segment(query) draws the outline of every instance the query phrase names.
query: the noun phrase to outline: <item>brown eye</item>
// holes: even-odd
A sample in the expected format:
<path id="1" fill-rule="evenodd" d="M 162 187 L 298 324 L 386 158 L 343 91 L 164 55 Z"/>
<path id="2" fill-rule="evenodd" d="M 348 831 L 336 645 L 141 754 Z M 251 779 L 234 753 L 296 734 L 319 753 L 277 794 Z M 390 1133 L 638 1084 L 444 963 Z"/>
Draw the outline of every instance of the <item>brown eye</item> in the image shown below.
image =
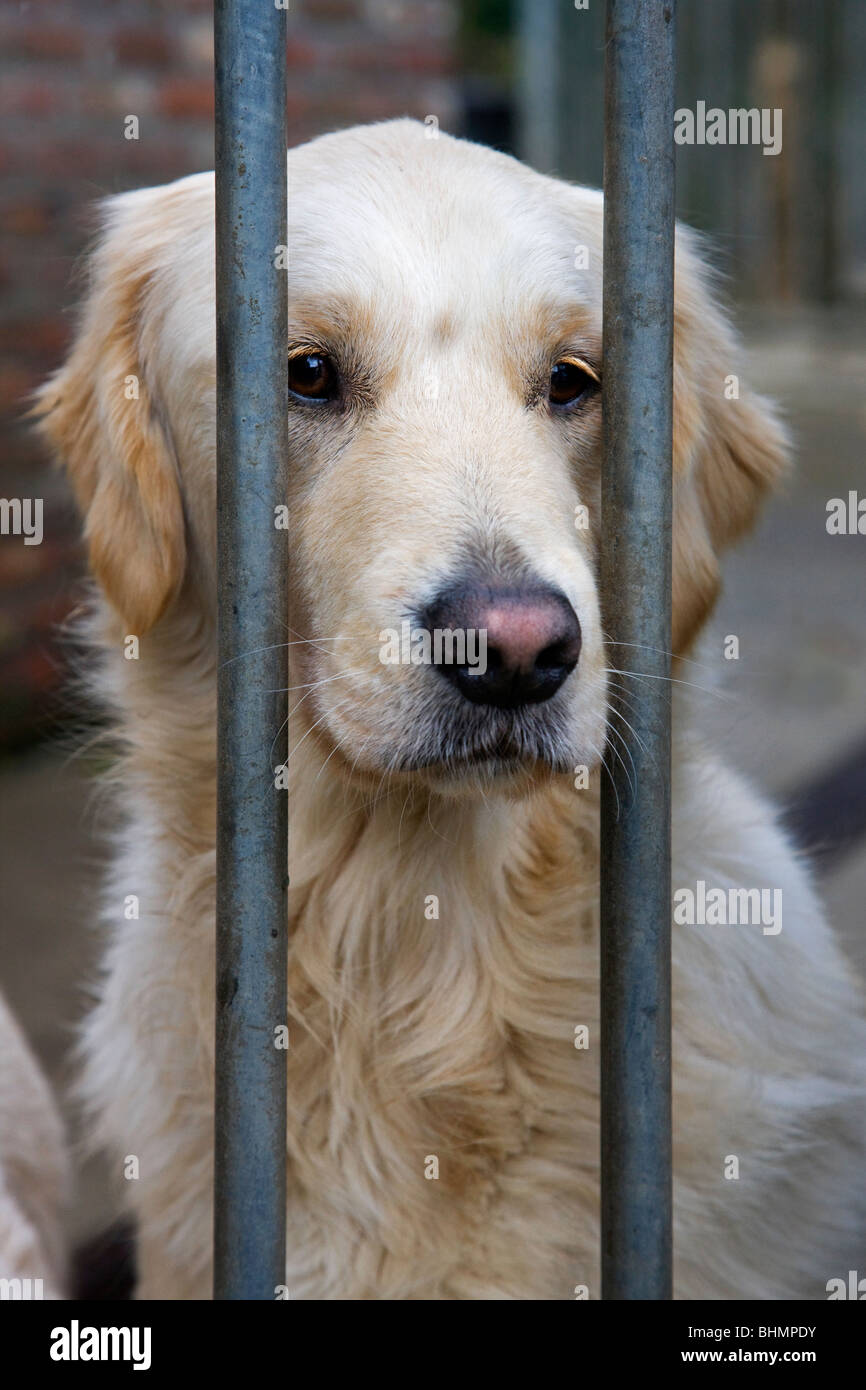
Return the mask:
<path id="1" fill-rule="evenodd" d="M 576 403 L 585 394 L 597 388 L 600 384 L 598 376 L 587 364 L 578 359 L 566 358 L 556 362 L 551 372 L 549 391 L 549 400 L 553 405 L 564 406 Z"/>
<path id="2" fill-rule="evenodd" d="M 331 359 L 325 353 L 309 352 L 302 352 L 290 357 L 288 364 L 288 386 L 293 395 L 302 399 L 319 403 L 333 400 L 338 392 L 338 382 L 336 369 Z"/>

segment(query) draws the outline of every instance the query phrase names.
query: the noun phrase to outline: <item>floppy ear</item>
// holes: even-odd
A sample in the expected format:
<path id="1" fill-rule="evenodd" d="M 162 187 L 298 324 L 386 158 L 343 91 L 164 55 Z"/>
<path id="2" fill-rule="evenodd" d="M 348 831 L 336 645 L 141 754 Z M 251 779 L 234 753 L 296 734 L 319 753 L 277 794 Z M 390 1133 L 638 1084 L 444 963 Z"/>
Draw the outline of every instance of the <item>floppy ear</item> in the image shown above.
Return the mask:
<path id="1" fill-rule="evenodd" d="M 678 655 L 689 647 L 713 606 L 720 585 L 719 553 L 751 527 L 764 496 L 778 483 L 788 467 L 788 439 L 769 402 L 745 389 L 741 376 L 742 350 L 707 286 L 707 272 L 692 245 L 692 234 L 677 230 L 674 347 L 674 429 L 673 649 Z"/>
<path id="2" fill-rule="evenodd" d="M 109 599 L 133 632 L 142 635 L 156 623 L 181 585 L 185 563 L 185 528 L 177 465 L 171 439 L 148 379 L 148 368 L 141 351 L 141 329 L 154 253 L 153 196 L 150 191 L 110 200 L 102 237 L 91 261 L 91 284 L 79 328 L 66 364 L 38 391 L 34 412 L 40 428 L 66 466 L 84 519 L 91 567 Z"/>

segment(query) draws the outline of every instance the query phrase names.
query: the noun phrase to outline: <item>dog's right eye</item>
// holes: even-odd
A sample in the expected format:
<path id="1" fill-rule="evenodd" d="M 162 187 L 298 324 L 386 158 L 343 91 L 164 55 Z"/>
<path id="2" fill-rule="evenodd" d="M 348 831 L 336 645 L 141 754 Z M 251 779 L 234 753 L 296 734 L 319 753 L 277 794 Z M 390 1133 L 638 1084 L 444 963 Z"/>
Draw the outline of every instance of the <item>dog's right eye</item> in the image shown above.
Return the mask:
<path id="1" fill-rule="evenodd" d="M 289 358 L 288 366 L 288 386 L 291 393 L 298 398 L 316 403 L 323 403 L 335 399 L 338 393 L 338 381 L 337 372 L 332 359 L 323 353 L 311 352 L 300 352 Z"/>
<path id="2" fill-rule="evenodd" d="M 600 386 L 600 380 L 595 371 L 582 359 L 571 357 L 565 357 L 554 364 L 551 373 L 549 391 L 549 399 L 552 405 L 563 407 L 576 404 L 590 391 Z"/>

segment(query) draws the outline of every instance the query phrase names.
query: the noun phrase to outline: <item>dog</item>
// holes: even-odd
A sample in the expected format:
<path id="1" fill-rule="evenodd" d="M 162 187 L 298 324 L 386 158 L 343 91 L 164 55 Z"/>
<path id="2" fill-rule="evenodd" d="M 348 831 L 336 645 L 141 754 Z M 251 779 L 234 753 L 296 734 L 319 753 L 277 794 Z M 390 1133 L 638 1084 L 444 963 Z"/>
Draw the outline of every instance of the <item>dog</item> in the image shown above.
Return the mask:
<path id="1" fill-rule="evenodd" d="M 599 1297 L 598 809 L 614 656 L 605 649 L 597 577 L 600 501 L 602 195 L 535 173 L 510 157 L 401 120 L 330 134 L 289 152 L 289 499 L 291 575 L 288 615 L 290 831 L 287 1288 L 293 1299 L 473 1300 Z M 103 907 L 111 938 L 84 1038 L 84 1088 L 96 1141 L 138 1170 L 125 1192 L 138 1224 L 139 1298 L 211 1297 L 216 716 L 214 177 L 205 174 L 109 200 L 78 333 L 66 362 L 39 394 L 40 426 L 70 472 L 100 593 L 92 623 L 97 693 L 115 714 L 123 751 L 114 773 L 122 817 Z M 782 892 L 783 928 L 673 924 L 675 1296 L 693 1299 L 823 1298 L 827 1281 L 862 1260 L 866 1210 L 862 990 L 843 959 L 803 865 L 764 800 L 712 753 L 678 705 L 673 754 L 673 885 Z M 678 228 L 675 290 L 673 648 L 678 658 L 693 644 L 719 590 L 719 553 L 744 532 L 787 466 L 787 438 L 770 405 L 742 385 L 740 350 L 721 310 L 696 236 Z M 410 634 L 465 630 L 486 634 L 486 666 L 383 659 L 383 646 L 407 622 Z M 737 400 L 724 390 L 730 373 L 741 378 Z"/>

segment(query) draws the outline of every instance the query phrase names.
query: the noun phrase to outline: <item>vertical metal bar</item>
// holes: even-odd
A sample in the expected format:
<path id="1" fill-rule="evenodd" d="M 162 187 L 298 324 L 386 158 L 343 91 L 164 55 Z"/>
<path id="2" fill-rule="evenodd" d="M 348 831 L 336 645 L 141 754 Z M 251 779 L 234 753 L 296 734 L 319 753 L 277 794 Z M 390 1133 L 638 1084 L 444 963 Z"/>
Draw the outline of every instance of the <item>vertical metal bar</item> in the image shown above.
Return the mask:
<path id="1" fill-rule="evenodd" d="M 602 794 L 601 915 L 602 1298 L 610 1299 L 665 1299 L 671 1297 L 670 862 L 670 729 L 672 382 L 674 211 L 674 0 L 608 0 L 606 20 L 604 278 L 604 450 L 601 583 L 612 667 L 644 673 L 629 683 L 632 771 L 611 758 L 612 785 L 604 778 Z"/>
<path id="2" fill-rule="evenodd" d="M 559 80 L 558 49 L 560 0 L 522 0 L 518 10 L 518 47 L 517 93 L 519 108 L 519 131 L 520 157 L 541 172 L 551 172 L 557 167 L 560 143 L 557 116 L 559 105 Z"/>
<path id="3" fill-rule="evenodd" d="M 813 134 L 815 191 L 819 212 L 820 254 L 817 269 L 818 298 L 826 304 L 833 304 L 838 297 L 839 209 L 839 161 L 838 156 L 842 18 L 839 0 L 825 0 L 824 6 L 814 15 L 819 25 L 817 49 L 818 53 L 816 77 L 817 91 L 817 119 Z"/>
<path id="4" fill-rule="evenodd" d="M 218 0 L 215 6 L 217 379 L 218 653 L 217 917 L 214 1296 L 223 1299 L 272 1299 L 285 1278 L 286 1104 L 285 1051 L 275 1046 L 275 1029 L 286 1020 L 287 792 L 276 789 L 274 767 L 286 761 L 280 747 L 287 712 L 286 675 L 287 552 L 285 531 L 275 528 L 275 508 L 285 502 L 287 447 L 287 296 L 285 270 L 276 268 L 277 248 L 286 244 L 286 11 L 262 0 Z"/>

